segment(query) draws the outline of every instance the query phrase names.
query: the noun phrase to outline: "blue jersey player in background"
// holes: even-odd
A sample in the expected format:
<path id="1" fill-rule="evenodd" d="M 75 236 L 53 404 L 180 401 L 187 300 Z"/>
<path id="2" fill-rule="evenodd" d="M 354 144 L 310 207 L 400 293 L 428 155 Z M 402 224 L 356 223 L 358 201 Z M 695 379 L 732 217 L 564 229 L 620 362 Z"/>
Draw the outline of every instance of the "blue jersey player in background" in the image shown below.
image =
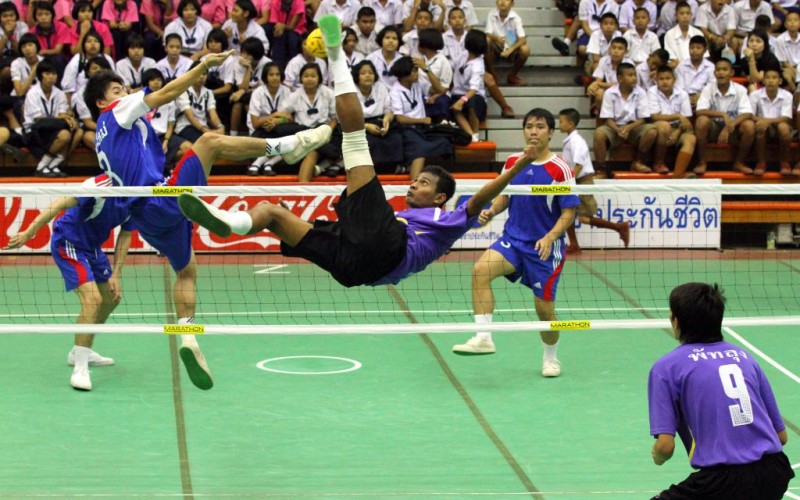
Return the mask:
<path id="1" fill-rule="evenodd" d="M 672 457 L 675 446 L 674 434 L 679 433 L 689 453 L 692 467 L 699 469 L 682 482 L 671 486 L 654 498 L 661 500 L 690 499 L 763 500 L 778 500 L 782 498 L 794 473 L 782 448 L 789 438 L 767 377 L 750 353 L 725 341 L 721 331 L 725 305 L 723 294 L 717 287 L 702 283 L 686 283 L 675 288 L 669 296 L 670 318 L 674 334 L 681 345 L 656 361 L 651 370 L 648 385 L 650 433 L 656 438 L 651 454 L 656 465 L 661 465 Z"/>
<path id="2" fill-rule="evenodd" d="M 19 248 L 61 212 L 67 210 L 54 224 L 51 242 L 51 253 L 64 279 L 66 291 L 75 290 L 81 303 L 81 310 L 77 320 L 78 324 L 103 324 L 122 299 L 121 272 L 131 241 L 131 232 L 134 228 L 130 220 L 125 198 L 73 197 L 60 197 L 40 213 L 28 227 L 11 238 L 8 248 Z M 92 350 L 94 334 L 76 334 L 74 347 L 68 355 L 68 363 L 75 366 L 69 382 L 74 389 L 92 391 L 92 384 L 88 369 L 89 365 L 97 367 L 114 365 L 114 359 L 100 355 Z M 121 225 L 122 229 L 116 242 L 113 270 L 102 248 L 114 228 Z M 83 186 L 103 187 L 112 185 L 110 180 L 105 174 L 84 181 Z"/>
<path id="3" fill-rule="evenodd" d="M 491 282 L 502 275 L 512 282 L 521 279 L 521 283 L 532 290 L 537 317 L 543 321 L 556 321 L 555 304 L 557 286 L 565 261 L 566 250 L 564 233 L 573 223 L 580 200 L 576 195 L 548 195 L 537 196 L 519 195 L 510 196 L 503 195 L 493 201 L 491 207 L 481 213 L 480 222 L 485 224 L 503 210 L 510 210 L 502 235 L 481 257 L 473 269 L 472 289 L 473 307 L 476 323 L 480 325 L 491 323 L 494 309 L 494 298 Z M 536 147 L 536 155 L 510 183 L 522 185 L 568 186 L 575 184 L 571 169 L 565 161 L 550 151 L 549 143 L 555 129 L 555 118 L 548 110 L 533 109 L 523 118 L 523 133 L 526 145 Z M 539 333 L 543 342 L 543 358 L 542 375 L 546 377 L 558 377 L 562 371 L 557 357 L 558 331 L 547 330 Z M 495 346 L 490 331 L 478 331 L 476 335 L 463 344 L 453 346 L 454 353 L 462 355 L 482 355 L 495 353 Z M 505 171 L 518 161 L 519 155 L 512 155 L 506 162 Z"/>
<path id="4" fill-rule="evenodd" d="M 473 227 L 482 206 L 498 195 L 508 184 L 535 156 L 535 148 L 529 145 L 517 163 L 484 186 L 472 197 L 453 211 L 447 212 L 441 208 L 455 192 L 455 182 L 452 176 L 441 167 L 425 167 L 409 188 L 405 201 L 410 208 L 395 214 L 376 176 L 365 133 L 364 118 L 344 52 L 341 47 L 341 26 L 336 15 L 325 15 L 318 24 L 324 36 L 330 70 L 334 80 L 337 116 L 343 131 L 342 149 L 348 185 L 336 205 L 337 221 L 318 220 L 311 223 L 300 218 L 281 206 L 264 202 L 247 211 L 230 212 L 221 210 L 188 193 L 182 193 L 178 200 L 182 210 L 189 218 L 218 235 L 249 234 L 268 229 L 281 240 L 282 255 L 302 257 L 318 265 L 344 286 L 375 285 L 397 283 L 406 277 L 422 270 L 449 250 L 453 243 Z"/>
<path id="5" fill-rule="evenodd" d="M 145 90 L 128 95 L 122 77 L 110 71 L 101 71 L 91 77 L 84 92 L 84 100 L 97 123 L 96 150 L 99 164 L 115 186 L 205 186 L 215 160 L 219 157 L 235 160 L 280 155 L 289 163 L 296 163 L 309 152 L 328 142 L 332 130 L 326 125 L 278 139 L 262 139 L 246 137 L 232 137 L 208 132 L 198 139 L 179 161 L 169 178 L 163 176 L 165 158 L 161 142 L 146 116 L 150 111 L 176 99 L 212 67 L 221 65 L 233 51 L 207 56 L 202 63 L 153 93 Z M 193 225 L 180 213 L 175 198 L 157 197 L 128 198 L 131 217 L 141 236 L 152 246 L 167 257 L 176 274 L 174 301 L 180 324 L 193 324 L 196 306 L 196 267 L 192 244 Z M 214 386 L 210 371 L 194 335 L 183 335 L 179 353 L 192 383 L 200 389 L 208 390 Z"/>

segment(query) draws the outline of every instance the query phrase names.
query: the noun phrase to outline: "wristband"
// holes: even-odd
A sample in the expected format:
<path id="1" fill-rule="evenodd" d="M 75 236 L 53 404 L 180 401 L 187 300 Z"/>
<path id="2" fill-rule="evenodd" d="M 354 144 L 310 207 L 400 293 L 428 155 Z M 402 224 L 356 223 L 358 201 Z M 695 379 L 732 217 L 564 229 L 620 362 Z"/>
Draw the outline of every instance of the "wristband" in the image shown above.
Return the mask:
<path id="1" fill-rule="evenodd" d="M 460 100 L 463 103 L 467 103 L 469 99 L 468 99 L 466 95 L 465 95 L 461 97 Z"/>

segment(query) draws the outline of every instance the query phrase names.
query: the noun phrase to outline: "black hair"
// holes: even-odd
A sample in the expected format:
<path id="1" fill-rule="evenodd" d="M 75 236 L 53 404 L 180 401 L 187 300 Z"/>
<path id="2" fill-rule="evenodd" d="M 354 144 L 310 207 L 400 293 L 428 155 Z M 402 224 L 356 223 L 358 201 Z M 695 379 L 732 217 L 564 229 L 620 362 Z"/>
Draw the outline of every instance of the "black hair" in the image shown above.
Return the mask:
<path id="1" fill-rule="evenodd" d="M 431 17 L 431 21 L 433 21 L 433 17 L 431 12 L 427 9 L 419 8 L 421 9 L 418 9 L 416 14 L 415 15 L 415 22 L 419 15 L 425 13 Z"/>
<path id="2" fill-rule="evenodd" d="M 769 30 L 771 26 L 770 17 L 763 14 L 756 16 L 754 23 L 754 28 L 760 28 L 764 30 Z"/>
<path id="3" fill-rule="evenodd" d="M 256 19 L 258 16 L 258 12 L 255 6 L 251 0 L 237 0 L 234 2 L 234 6 L 237 5 L 244 11 L 248 14 L 248 20 Z"/>
<path id="4" fill-rule="evenodd" d="M 545 121 L 547 125 L 549 130 L 552 131 L 555 129 L 555 118 L 551 112 L 543 108 L 532 108 L 524 117 L 522 123 L 522 128 L 524 129 L 526 125 L 531 118 L 536 119 L 541 119 Z"/>
<path id="5" fill-rule="evenodd" d="M 85 65 L 84 74 L 89 78 L 89 70 L 92 65 L 97 65 L 103 70 L 112 70 L 111 66 L 108 60 L 103 54 L 94 56 L 87 61 Z"/>
<path id="6" fill-rule="evenodd" d="M 20 18 L 18 10 L 13 2 L 2 2 L 0 5 L 0 15 L 6 12 L 13 12 L 15 15 L 18 22 Z"/>
<path id="7" fill-rule="evenodd" d="M 113 71 L 109 70 L 104 70 L 97 73 L 90 78 L 84 89 L 84 101 L 90 112 L 94 121 L 97 121 L 100 111 L 96 104 L 97 100 L 104 99 L 106 92 L 113 82 L 124 86 L 125 84 L 121 77 Z M 41 67 L 41 62 L 37 70 Z"/>
<path id="8" fill-rule="evenodd" d="M 613 20 L 617 25 L 618 23 L 618 19 L 616 15 L 610 12 L 605 12 L 600 18 L 601 25 L 603 21 L 607 19 L 613 19 Z"/>
<path id="9" fill-rule="evenodd" d="M 761 39 L 764 43 L 764 48 L 762 53 L 759 59 L 766 57 L 769 57 L 770 51 L 770 43 L 769 34 L 764 29 L 757 28 L 751 32 L 748 37 L 748 42 L 750 37 L 754 35 Z"/>
<path id="10" fill-rule="evenodd" d="M 791 7 L 793 8 L 788 8 L 785 16 L 787 19 L 789 15 L 794 14 L 800 16 L 800 10 L 799 10 L 795 7 Z"/>
<path id="11" fill-rule="evenodd" d="M 419 37 L 419 48 L 437 51 L 444 48 L 443 38 L 441 32 L 435 28 L 427 28 L 420 31 L 418 35 Z"/>
<path id="12" fill-rule="evenodd" d="M 674 77 L 674 69 L 667 65 L 661 65 L 657 70 L 657 75 L 663 73 L 668 73 L 673 75 Z"/>
<path id="13" fill-rule="evenodd" d="M 182 48 L 183 46 L 183 40 L 179 34 L 177 33 L 171 33 L 167 35 L 166 36 L 164 42 L 164 47 L 166 48 L 170 41 L 173 40 L 178 40 Z"/>
<path id="14" fill-rule="evenodd" d="M 451 199 L 455 192 L 456 182 L 452 175 L 446 170 L 440 166 L 436 165 L 428 165 L 423 168 L 420 173 L 430 173 L 438 178 L 437 184 L 435 189 L 437 194 L 442 193 L 446 195 L 445 203 L 450 199 Z"/>
<path id="15" fill-rule="evenodd" d="M 141 82 L 143 86 L 148 86 L 151 81 L 156 79 L 160 79 L 164 82 L 164 77 L 162 72 L 157 68 L 152 68 L 145 71 L 142 75 Z"/>
<path id="16" fill-rule="evenodd" d="M 621 62 L 618 66 L 616 72 L 616 74 L 618 78 L 622 76 L 625 69 L 630 69 L 635 71 L 635 67 L 632 63 Z"/>
<path id="17" fill-rule="evenodd" d="M 101 35 L 95 30 L 92 29 L 86 33 L 81 42 L 81 54 L 85 54 L 85 47 L 87 39 L 91 37 L 98 41 L 100 46 L 99 53 L 102 54 L 104 53 L 105 44 L 104 43 Z"/>
<path id="18" fill-rule="evenodd" d="M 386 33 L 391 32 L 395 33 L 398 39 L 398 48 L 403 45 L 402 37 L 400 32 L 395 26 L 389 25 L 384 27 L 380 30 L 376 36 L 376 41 L 379 47 L 382 48 L 382 43 Z"/>
<path id="19" fill-rule="evenodd" d="M 52 4 L 47 2 L 40 1 L 36 2 L 33 8 L 33 15 L 34 21 L 39 10 L 44 10 L 49 11 L 53 19 L 53 22 L 55 22 L 55 12 L 54 8 Z"/>
<path id="20" fill-rule="evenodd" d="M 257 62 L 263 58 L 264 54 L 264 46 L 261 40 L 254 37 L 249 37 L 242 42 L 240 46 L 240 53 L 246 53 L 253 57 L 254 61 Z"/>
<path id="21" fill-rule="evenodd" d="M 614 37 L 611 41 L 609 45 L 609 46 L 613 44 L 620 44 L 624 46 L 627 51 L 628 47 L 628 41 L 624 38 L 620 36 L 621 37 Z"/>
<path id="22" fill-rule="evenodd" d="M 681 285 L 672 290 L 669 297 L 669 304 L 672 315 L 679 323 L 679 341 L 684 344 L 718 342 L 724 340 L 721 329 L 725 308 L 725 298 L 722 291 L 717 284 L 712 285 L 694 282 Z"/>
<path id="23" fill-rule="evenodd" d="M 678 10 L 685 7 L 685 8 L 689 8 L 691 11 L 691 7 L 688 2 L 684 1 L 679 1 L 676 6 L 675 11 L 676 13 L 676 15 Z"/>
<path id="24" fill-rule="evenodd" d="M 35 34 L 31 33 L 26 33 L 19 37 L 18 43 L 18 47 L 21 49 L 24 45 L 31 43 L 35 45 L 37 49 L 37 54 L 41 50 L 41 46 L 38 38 Z"/>
<path id="25" fill-rule="evenodd" d="M 321 85 L 323 84 L 323 77 L 322 72 L 320 66 L 315 62 L 307 63 L 302 66 L 297 76 L 301 79 L 303 74 L 306 70 L 312 69 L 316 71 L 318 78 L 318 84 Z"/>
<path id="26" fill-rule="evenodd" d="M 76 20 L 78 19 L 78 15 L 81 11 L 86 9 L 90 10 L 94 13 L 94 8 L 91 2 L 87 0 L 80 0 L 74 4 L 71 14 L 72 18 Z"/>
<path id="27" fill-rule="evenodd" d="M 691 37 L 689 41 L 689 45 L 697 44 L 700 45 L 707 49 L 708 43 L 706 39 L 705 36 L 701 35 L 696 35 L 692 37 Z"/>
<path id="28" fill-rule="evenodd" d="M 376 13 L 374 9 L 371 7 L 367 6 L 363 6 L 358 10 L 357 15 L 357 20 L 363 17 L 376 17 Z"/>
<path id="29" fill-rule="evenodd" d="M 198 16 L 200 15 L 201 11 L 201 7 L 198 0 L 181 0 L 178 6 L 177 11 L 177 15 L 182 18 L 183 10 L 189 5 L 194 6 L 197 12 Z"/>
<path id="30" fill-rule="evenodd" d="M 488 51 L 488 42 L 485 34 L 483 31 L 476 29 L 472 29 L 467 32 L 464 42 L 465 49 L 470 53 L 476 55 L 485 55 Z"/>
<path id="31" fill-rule="evenodd" d="M 344 43 L 350 35 L 354 36 L 356 39 L 356 43 L 358 40 L 358 36 L 356 32 L 353 28 L 343 28 L 342 33 L 341 41 L 343 45 Z"/>
<path id="32" fill-rule="evenodd" d="M 132 33 L 128 38 L 126 42 L 126 51 L 131 48 L 145 48 L 145 40 L 142 35 L 137 33 Z"/>
<path id="33" fill-rule="evenodd" d="M 649 12 L 646 8 L 640 7 L 639 7 L 634 10 L 634 15 L 640 12 L 643 12 L 648 15 L 648 19 L 650 17 L 650 13 Z"/>
<path id="34" fill-rule="evenodd" d="M 270 62 L 265 64 L 262 70 L 261 75 L 261 80 L 266 86 L 269 72 L 273 67 L 278 68 L 280 76 L 281 81 L 283 81 L 285 77 L 283 66 L 275 62 Z"/>
<path id="35" fill-rule="evenodd" d="M 390 69 L 390 74 L 398 78 L 399 79 L 411 75 L 413 70 L 415 66 L 411 57 L 407 56 L 404 56 L 397 59 L 392 65 Z"/>
<path id="36" fill-rule="evenodd" d="M 559 111 L 559 116 L 563 116 L 575 126 L 577 127 L 580 121 L 580 113 L 574 108 L 566 108 Z"/>
<path id="37" fill-rule="evenodd" d="M 364 59 L 358 63 L 352 68 L 351 73 L 354 83 L 358 86 L 359 85 L 360 73 L 361 69 L 365 66 L 369 66 L 373 72 L 377 82 L 379 74 L 376 68 L 372 62 L 368 59 Z"/>
<path id="38" fill-rule="evenodd" d="M 729 59 L 722 57 L 717 60 L 714 62 L 715 67 L 720 63 L 726 63 L 732 68 L 733 68 L 733 64 Z"/>
<path id="39" fill-rule="evenodd" d="M 670 58 L 670 56 L 669 52 L 665 49 L 656 49 L 649 55 L 658 57 L 661 61 L 662 64 L 667 64 Z"/>
<path id="40" fill-rule="evenodd" d="M 448 19 L 453 12 L 460 12 L 464 15 L 465 15 L 464 10 L 461 8 L 457 6 L 453 6 L 448 13 Z"/>
<path id="41" fill-rule="evenodd" d="M 44 59 L 38 63 L 36 69 L 36 77 L 39 82 L 42 82 L 42 78 L 44 73 L 57 73 L 58 72 L 55 64 L 48 59 Z"/>
<path id="42" fill-rule="evenodd" d="M 229 44 L 228 35 L 220 28 L 216 28 L 211 30 L 208 34 L 205 43 L 206 47 L 210 41 L 215 41 L 221 44 L 222 48 L 222 52 L 227 51 Z"/>

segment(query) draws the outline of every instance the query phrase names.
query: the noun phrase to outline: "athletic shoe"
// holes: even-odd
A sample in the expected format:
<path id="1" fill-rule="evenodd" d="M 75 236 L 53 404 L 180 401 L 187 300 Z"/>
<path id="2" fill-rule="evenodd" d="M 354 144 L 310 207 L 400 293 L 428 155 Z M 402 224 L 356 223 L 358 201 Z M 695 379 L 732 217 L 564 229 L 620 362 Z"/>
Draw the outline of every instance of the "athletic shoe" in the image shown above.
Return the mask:
<path id="1" fill-rule="evenodd" d="M 454 345 L 452 349 L 455 354 L 462 355 L 480 355 L 493 354 L 496 350 L 494 342 L 490 340 L 481 339 L 480 337 L 474 336 L 468 340 L 465 344 L 458 345 Z"/>
<path id="2" fill-rule="evenodd" d="M 327 144 L 331 139 L 331 135 L 333 131 L 329 125 L 319 125 L 321 126 L 300 132 L 294 135 L 299 141 L 296 147 L 287 153 L 283 153 L 283 158 L 286 163 L 293 165 L 306 157 L 307 154 Z"/>
<path id="3" fill-rule="evenodd" d="M 323 16 L 322 16 L 318 22 L 318 27 L 322 34 L 324 42 L 326 47 L 333 47 L 340 46 L 342 42 L 342 30 L 339 18 L 334 14 L 328 14 Z"/>
<path id="4" fill-rule="evenodd" d="M 105 357 L 92 350 L 89 355 L 89 366 L 96 367 L 102 367 L 115 365 L 115 360 L 109 357 Z M 75 366 L 75 361 L 74 350 L 71 350 L 68 354 L 68 366 Z"/>
<path id="5" fill-rule="evenodd" d="M 74 370 L 71 376 L 70 380 L 70 384 L 74 389 L 84 391 L 92 391 L 92 385 L 89 373 L 89 371 L 85 369 L 81 370 Z"/>
<path id="6" fill-rule="evenodd" d="M 260 171 L 260 167 L 255 164 L 251 164 L 248 168 L 247 172 L 248 176 L 255 176 L 259 175 Z"/>
<path id="7" fill-rule="evenodd" d="M 195 195 L 188 193 L 181 193 L 178 198 L 178 204 L 181 211 L 188 219 L 207 229 L 218 236 L 227 237 L 231 234 L 231 226 L 227 221 L 229 213 L 205 202 Z"/>
<path id="8" fill-rule="evenodd" d="M 542 371 L 542 375 L 548 378 L 552 378 L 560 376 L 561 372 L 560 362 L 556 359 L 552 360 L 547 360 L 543 361 Z"/>
<path id="9" fill-rule="evenodd" d="M 213 381 L 208 367 L 205 358 L 197 344 L 184 344 L 179 351 L 180 357 L 186 369 L 188 375 L 192 383 L 201 390 L 210 390 L 213 386 Z"/>

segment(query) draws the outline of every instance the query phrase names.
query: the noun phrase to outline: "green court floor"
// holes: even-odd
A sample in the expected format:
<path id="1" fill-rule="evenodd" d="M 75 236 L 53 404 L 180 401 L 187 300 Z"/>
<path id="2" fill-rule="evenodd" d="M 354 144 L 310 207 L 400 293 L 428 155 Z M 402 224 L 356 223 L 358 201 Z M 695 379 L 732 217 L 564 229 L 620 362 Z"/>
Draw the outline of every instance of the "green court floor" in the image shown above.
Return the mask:
<path id="1" fill-rule="evenodd" d="M 564 331 L 559 351 L 564 373 L 557 379 L 541 378 L 541 343 L 536 332 L 496 333 L 497 355 L 465 358 L 451 355 L 451 345 L 463 342 L 470 334 L 209 336 L 199 339 L 215 377 L 215 387 L 206 393 L 191 386 L 174 354 L 175 338 L 151 335 L 101 335 L 94 348 L 118 361 L 116 366 L 92 369 L 93 391 L 85 394 L 70 389 L 66 355 L 73 341 L 66 335 L 37 335 L 35 323 L 72 323 L 78 300 L 62 292 L 54 265 L 0 265 L 3 286 L 0 323 L 32 323 L 29 335 L 0 335 L 1 383 L 0 416 L 0 498 L 181 498 L 185 499 L 314 498 L 416 499 L 523 498 L 617 500 L 648 498 L 692 471 L 682 450 L 662 468 L 651 464 L 646 394 L 648 370 L 654 361 L 677 344 L 664 330 Z M 422 323 L 471 320 L 469 274 L 473 260 L 454 255 L 396 287 L 342 289 L 313 266 L 291 262 L 276 265 L 265 256 L 200 263 L 198 322 L 230 324 L 339 324 Z M 566 265 L 557 300 L 560 319 L 664 318 L 668 315 L 666 297 L 673 286 L 686 281 L 720 281 L 728 292 L 728 317 L 799 314 L 800 255 L 791 252 L 766 259 L 594 258 L 589 251 Z M 752 349 L 770 379 L 789 430 L 788 456 L 800 468 L 800 352 L 797 327 L 738 327 L 725 332 L 728 340 Z M 109 324 L 137 322 L 162 323 L 170 320 L 164 298 L 164 266 L 156 259 L 129 266 L 123 279 L 125 298 Z M 497 280 L 497 321 L 535 320 L 529 290 Z M 794 480 L 786 498 L 800 498 L 800 481 Z"/>

